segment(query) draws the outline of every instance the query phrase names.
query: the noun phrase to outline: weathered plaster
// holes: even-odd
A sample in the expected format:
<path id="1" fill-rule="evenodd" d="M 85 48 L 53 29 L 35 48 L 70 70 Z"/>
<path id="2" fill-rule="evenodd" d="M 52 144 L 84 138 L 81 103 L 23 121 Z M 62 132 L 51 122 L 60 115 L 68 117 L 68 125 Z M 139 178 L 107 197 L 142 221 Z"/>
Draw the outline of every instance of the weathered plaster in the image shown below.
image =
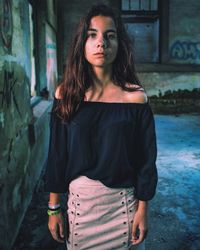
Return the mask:
<path id="1" fill-rule="evenodd" d="M 0 47 L 0 54 L 1 58 L 0 63 L 0 150 L 0 198 L 1 202 L 0 221 L 0 239 L 4 239 L 4 241 L 0 240 L 0 249 L 5 250 L 9 250 L 15 238 L 28 205 L 31 199 L 33 190 L 45 162 L 47 153 L 49 132 L 48 128 L 49 124 L 49 117 L 47 114 L 50 104 L 47 100 L 48 105 L 44 106 L 40 116 L 36 117 L 30 104 L 30 81 L 31 77 L 30 70 L 30 54 L 29 31 L 29 17 L 27 12 L 28 6 L 28 1 L 12 1 L 13 33 L 13 37 L 11 46 L 12 50 L 8 53 Z M 33 128 L 33 132 L 37 132 L 36 140 L 31 143 L 30 138 L 30 123 Z M 35 105 L 34 109 L 38 108 Z"/>
<path id="2" fill-rule="evenodd" d="M 181 73 L 183 74 L 177 73 L 160 73 L 155 72 L 151 73 L 143 73 L 139 74 L 139 75 L 141 82 L 144 86 L 149 96 L 155 95 L 159 96 L 159 92 L 160 93 L 164 94 L 166 91 L 171 90 L 171 91 L 181 89 L 185 89 L 192 90 L 196 88 L 200 88 L 200 74 L 198 73 Z"/>

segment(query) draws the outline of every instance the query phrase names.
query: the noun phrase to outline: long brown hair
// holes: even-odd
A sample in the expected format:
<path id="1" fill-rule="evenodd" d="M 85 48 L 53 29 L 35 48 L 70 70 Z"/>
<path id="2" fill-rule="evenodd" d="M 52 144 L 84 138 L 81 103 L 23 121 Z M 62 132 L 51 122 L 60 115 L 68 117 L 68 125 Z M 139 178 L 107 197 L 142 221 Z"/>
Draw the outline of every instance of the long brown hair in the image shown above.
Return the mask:
<path id="1" fill-rule="evenodd" d="M 65 121 L 69 121 L 79 106 L 79 104 L 84 100 L 85 93 L 90 86 L 93 86 L 93 73 L 91 65 L 85 60 L 84 50 L 87 37 L 87 33 L 90 23 L 91 19 L 96 16 L 104 16 L 112 18 L 116 26 L 118 41 L 118 50 L 117 55 L 113 64 L 113 70 L 112 79 L 115 85 L 119 86 L 123 89 L 127 91 L 134 91 L 138 89 L 133 86 L 131 88 L 126 86 L 127 83 L 141 85 L 135 71 L 132 43 L 126 31 L 122 21 L 119 13 L 115 13 L 113 9 L 105 5 L 94 5 L 89 11 L 87 15 L 80 20 L 80 21 L 68 54 L 66 66 L 62 81 L 59 90 L 61 99 L 57 108 L 58 113 Z"/>

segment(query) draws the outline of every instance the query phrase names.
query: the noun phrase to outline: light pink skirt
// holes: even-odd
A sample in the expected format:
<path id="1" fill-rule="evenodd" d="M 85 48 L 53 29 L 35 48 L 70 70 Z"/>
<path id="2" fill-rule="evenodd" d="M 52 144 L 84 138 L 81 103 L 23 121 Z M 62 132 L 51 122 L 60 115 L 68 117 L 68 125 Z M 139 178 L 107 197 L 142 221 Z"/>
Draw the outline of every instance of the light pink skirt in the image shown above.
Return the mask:
<path id="1" fill-rule="evenodd" d="M 92 180 L 85 176 L 81 176 L 71 182 L 69 186 L 68 207 L 69 233 L 69 237 L 66 242 L 68 250 L 123 250 L 127 249 L 136 250 L 144 250 L 145 248 L 144 242 L 137 246 L 131 246 L 131 229 L 134 215 L 137 208 L 138 202 L 134 197 L 134 188 L 111 188 L 107 187 L 97 180 Z"/>

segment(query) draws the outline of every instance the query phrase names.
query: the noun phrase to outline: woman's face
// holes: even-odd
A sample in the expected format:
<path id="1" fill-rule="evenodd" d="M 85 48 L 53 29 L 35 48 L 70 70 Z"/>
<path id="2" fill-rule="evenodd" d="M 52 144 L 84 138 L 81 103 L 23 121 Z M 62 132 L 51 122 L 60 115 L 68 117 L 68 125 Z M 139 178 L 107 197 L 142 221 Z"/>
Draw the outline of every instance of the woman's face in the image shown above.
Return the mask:
<path id="1" fill-rule="evenodd" d="M 91 20 L 89 28 L 87 32 L 87 39 L 85 45 L 85 57 L 88 62 L 94 67 L 105 67 L 112 64 L 116 57 L 118 49 L 118 40 L 117 36 L 116 29 L 113 19 L 110 17 L 100 16 L 96 16 L 91 19 Z"/>

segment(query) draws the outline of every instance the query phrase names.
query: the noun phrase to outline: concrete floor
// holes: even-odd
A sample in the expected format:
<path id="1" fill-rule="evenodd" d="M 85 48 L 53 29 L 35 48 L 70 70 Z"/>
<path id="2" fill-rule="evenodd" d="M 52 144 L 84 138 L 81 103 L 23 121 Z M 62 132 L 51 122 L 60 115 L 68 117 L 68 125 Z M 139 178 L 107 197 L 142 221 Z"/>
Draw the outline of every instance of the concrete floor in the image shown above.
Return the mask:
<path id="1" fill-rule="evenodd" d="M 159 176 L 159 180 L 157 194 L 151 203 L 150 218 L 150 228 L 149 237 L 147 241 L 147 250 L 170 250 L 175 249 L 196 250 L 200 250 L 200 115 L 189 115 L 169 116 L 157 115 L 156 118 L 157 140 L 158 146 L 158 158 L 157 163 Z"/>
<path id="2" fill-rule="evenodd" d="M 159 178 L 157 193 L 154 199 L 150 202 L 149 221 L 149 233 L 146 242 L 146 250 L 200 250 L 200 115 L 185 115 L 155 115 L 158 149 L 158 157 L 157 162 Z M 12 249 L 15 250 L 21 249 L 26 250 L 38 249 L 43 250 L 65 250 L 64 245 L 58 244 L 51 239 L 47 229 L 47 222 L 46 207 L 48 200 L 48 195 L 43 192 L 43 182 L 42 178 L 36 189 L 30 206 L 26 214 L 18 236 Z"/>

